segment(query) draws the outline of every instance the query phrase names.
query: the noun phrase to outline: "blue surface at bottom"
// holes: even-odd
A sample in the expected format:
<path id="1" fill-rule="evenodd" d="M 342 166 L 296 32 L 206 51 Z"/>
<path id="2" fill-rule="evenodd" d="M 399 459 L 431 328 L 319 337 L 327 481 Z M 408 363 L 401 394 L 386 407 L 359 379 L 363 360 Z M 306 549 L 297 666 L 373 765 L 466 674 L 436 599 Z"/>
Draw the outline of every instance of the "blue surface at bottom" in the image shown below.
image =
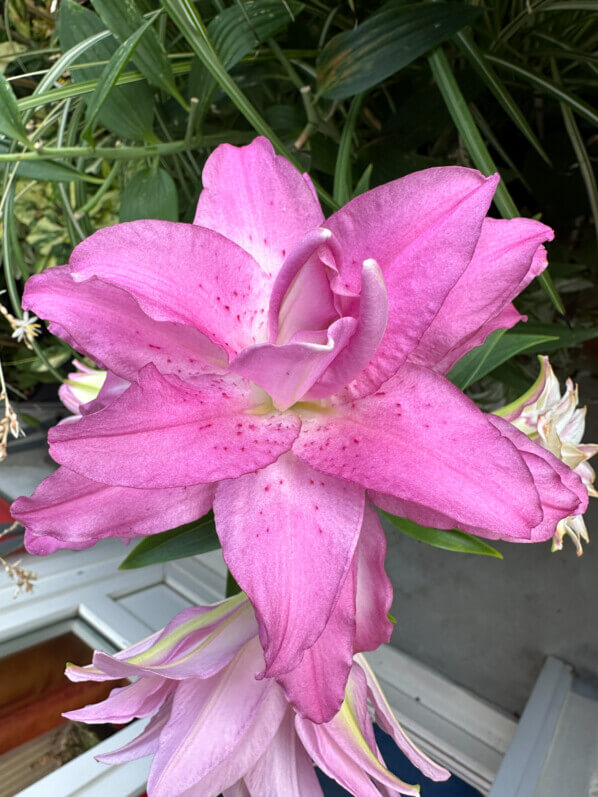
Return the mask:
<path id="1" fill-rule="evenodd" d="M 422 775 L 417 768 L 413 766 L 398 748 L 392 739 L 375 725 L 376 739 L 380 750 L 388 768 L 396 775 L 408 784 L 421 784 L 421 797 L 480 797 L 480 793 L 475 789 L 454 775 L 446 782 L 433 782 Z M 318 770 L 318 776 L 324 792 L 325 797 L 337 797 L 346 796 L 348 792 Z"/>

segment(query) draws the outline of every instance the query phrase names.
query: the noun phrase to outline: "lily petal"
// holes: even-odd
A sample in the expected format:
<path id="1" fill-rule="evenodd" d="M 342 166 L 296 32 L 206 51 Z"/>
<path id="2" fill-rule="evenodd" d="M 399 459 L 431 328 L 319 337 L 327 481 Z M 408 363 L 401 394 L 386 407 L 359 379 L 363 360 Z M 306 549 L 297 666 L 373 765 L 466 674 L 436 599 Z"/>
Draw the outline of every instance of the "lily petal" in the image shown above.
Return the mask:
<path id="1" fill-rule="evenodd" d="M 44 555 L 60 548 L 83 549 L 106 537 L 129 539 L 166 530 L 194 520 L 204 515 L 211 508 L 215 486 L 202 484 L 168 489 L 146 490 L 113 486 L 93 481 L 62 466 L 38 486 L 31 497 L 20 496 L 13 504 L 11 511 L 14 518 L 25 526 L 25 543 L 28 550 L 37 555 Z"/>
<path id="2" fill-rule="evenodd" d="M 339 597 L 324 630 L 312 647 L 305 651 L 300 663 L 293 669 L 277 678 L 278 682 L 283 688 L 287 698 L 298 714 L 316 723 L 325 723 L 332 719 L 339 710 L 344 700 L 346 684 L 353 662 L 355 627 L 355 618 L 356 574 L 357 564 L 355 560 L 346 577 Z"/>
<path id="3" fill-rule="evenodd" d="M 307 399 L 317 399 L 332 395 L 347 385 L 363 371 L 374 356 L 383 338 L 388 320 L 388 298 L 383 276 L 376 261 L 369 259 L 363 264 L 359 310 L 356 330 L 350 341 L 333 361 L 307 394 Z"/>
<path id="4" fill-rule="evenodd" d="M 119 224 L 99 230 L 75 247 L 69 262 L 74 279 L 80 281 L 96 276 L 129 292 L 137 301 L 144 312 L 155 320 L 176 322 L 201 330 L 211 341 L 224 347 L 230 353 L 235 353 L 245 347 L 267 339 L 267 313 L 270 288 L 266 277 L 251 256 L 239 246 L 213 231 L 189 224 L 152 220 L 142 220 Z"/>
<path id="5" fill-rule="evenodd" d="M 350 567 L 362 522 L 364 502 L 363 491 L 339 479 L 317 473 L 289 453 L 269 467 L 233 480 L 221 482 L 217 487 L 214 511 L 225 560 L 237 582 L 250 598 L 256 611 L 266 663 L 265 676 L 272 677 L 285 673 L 298 665 L 303 652 L 314 644 L 325 628 Z"/>
<path id="6" fill-rule="evenodd" d="M 335 235 L 345 256 L 338 278 L 332 280 L 332 288 L 337 294 L 346 290 L 358 292 L 362 263 L 371 257 L 379 264 L 388 290 L 389 316 L 384 338 L 370 364 L 348 389 L 349 395 L 358 396 L 370 393 L 393 374 L 414 348 L 439 311 L 447 295 L 470 263 L 498 180 L 497 176 L 486 178 L 476 171 L 459 167 L 425 169 L 359 195 L 331 217 L 325 224 Z"/>
<path id="7" fill-rule="evenodd" d="M 50 330 L 106 368 L 126 380 L 133 381 L 138 370 L 148 363 L 154 363 L 161 372 L 190 376 L 221 371 L 226 367 L 227 357 L 223 349 L 213 343 L 200 331 L 179 323 L 151 319 L 128 292 L 96 278 L 76 283 L 66 266 L 52 268 L 28 279 L 22 305 L 48 321 Z"/>
<path id="8" fill-rule="evenodd" d="M 413 742 L 409 739 L 396 719 L 376 678 L 365 657 L 359 654 L 356 658 L 356 666 L 360 668 L 367 682 L 367 691 L 376 713 L 376 721 L 383 730 L 392 737 L 399 748 L 414 766 L 418 768 L 425 776 L 435 781 L 446 781 L 450 776 L 450 772 L 436 763 L 415 746 Z"/>
<path id="9" fill-rule="evenodd" d="M 172 700 L 170 697 L 152 718 L 142 733 L 126 745 L 114 751 L 96 756 L 96 760 L 102 763 L 110 765 L 118 764 L 156 754 L 158 749 L 160 735 L 170 716 Z"/>
<path id="10" fill-rule="evenodd" d="M 154 797 L 176 797 L 192 787 L 202 794 L 218 794 L 238 781 L 250 767 L 254 765 L 275 734 L 288 707 L 280 689 L 270 680 L 247 679 L 247 670 L 257 670 L 264 662 L 257 638 L 244 647 L 226 669 L 216 676 L 207 680 L 189 679 L 180 683 L 174 696 L 170 720 L 162 731 L 159 749 L 154 758 L 148 782 L 148 791 Z"/>
<path id="11" fill-rule="evenodd" d="M 288 711 L 271 743 L 253 768 L 245 776 L 244 780 L 248 787 L 251 797 L 274 797 L 274 795 L 283 795 L 287 797 L 322 797 L 323 793 L 316 774 L 313 763 L 307 754 L 295 731 L 292 711 Z"/>
<path id="12" fill-rule="evenodd" d="M 323 342 L 294 341 L 281 345 L 266 343 L 253 346 L 242 351 L 230 364 L 231 371 L 253 381 L 268 392 L 277 408 L 284 411 L 305 396 L 310 389 L 347 347 L 358 326 L 357 319 L 345 317 L 334 322 L 327 331 L 313 336 L 325 338 Z"/>
<path id="13" fill-rule="evenodd" d="M 393 600 L 393 587 L 384 567 L 384 563 L 387 546 L 385 533 L 380 523 L 377 512 L 371 502 L 366 498 L 363 523 L 356 552 L 357 575 L 356 592 L 356 630 L 354 644 L 354 652 L 376 650 L 382 643 L 388 643 L 392 634 L 393 625 L 388 616 Z"/>
<path id="14" fill-rule="evenodd" d="M 94 724 L 105 723 L 126 724 L 134 718 L 142 718 L 154 714 L 160 707 L 173 689 L 174 685 L 159 677 L 140 679 L 132 684 L 114 689 L 110 693 L 109 697 L 102 702 L 62 714 L 68 719 Z"/>
<path id="15" fill-rule="evenodd" d="M 232 478 L 268 465 L 289 449 L 299 430 L 300 420 L 292 414 L 253 414 L 265 398 L 247 382 L 231 375 L 198 378 L 192 385 L 173 377 L 164 378 L 151 364 L 139 372 L 139 380 L 102 411 L 86 416 L 77 422 L 56 426 L 50 432 L 51 454 L 56 461 L 90 478 L 98 478 L 108 484 L 147 488 L 183 486 Z"/>
<path id="16" fill-rule="evenodd" d="M 477 334 L 482 327 L 485 336 L 496 329 L 504 327 L 505 320 L 511 316 L 502 314 L 530 280 L 539 274 L 547 265 L 546 253 L 542 244 L 554 237 L 553 231 L 545 225 L 530 219 L 497 220 L 489 218 L 484 221 L 481 234 L 470 264 L 445 299 L 439 311 L 410 356 L 415 361 L 444 373 L 469 349 L 481 344 L 484 338 Z M 519 320 L 518 313 L 513 319 Z"/>
<path id="17" fill-rule="evenodd" d="M 391 495 L 429 507 L 464 522 L 526 538 L 543 517 L 532 475 L 514 445 L 503 437 L 484 414 L 463 394 L 443 377 L 419 366 L 407 364 L 375 394 L 351 403 L 334 407 L 328 415 L 304 419 L 301 432 L 293 447 L 293 453 L 316 469 Z"/>
<path id="18" fill-rule="evenodd" d="M 287 159 L 276 155 L 270 142 L 265 137 L 258 137 L 247 146 L 237 147 L 226 144 L 219 146 L 207 160 L 202 173 L 203 190 L 199 198 L 194 223 L 215 230 L 236 243 L 252 255 L 269 277 L 276 276 L 286 256 L 307 232 L 319 226 L 324 218 L 312 185 Z"/>

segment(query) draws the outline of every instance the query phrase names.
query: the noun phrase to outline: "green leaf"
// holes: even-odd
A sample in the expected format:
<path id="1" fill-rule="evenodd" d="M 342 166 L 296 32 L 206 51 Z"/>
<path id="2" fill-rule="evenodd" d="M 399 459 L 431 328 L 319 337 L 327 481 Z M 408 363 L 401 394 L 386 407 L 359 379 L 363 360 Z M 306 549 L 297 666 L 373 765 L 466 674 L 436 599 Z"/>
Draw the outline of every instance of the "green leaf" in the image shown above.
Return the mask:
<path id="1" fill-rule="evenodd" d="M 213 513 L 210 512 L 198 520 L 181 526 L 174 529 L 144 537 L 124 560 L 118 568 L 122 570 L 134 569 L 196 555 L 215 550 L 220 547 L 214 523 Z"/>
<path id="2" fill-rule="evenodd" d="M 303 4 L 298 2 L 282 3 L 278 0 L 247 0 L 242 7 L 238 5 L 232 6 L 220 12 L 208 23 L 207 30 L 213 47 L 220 58 L 224 67 L 229 70 L 236 65 L 260 44 L 279 32 L 297 16 L 304 8 Z M 205 110 L 218 84 L 199 60 L 195 59 L 189 79 L 190 94 L 199 98 L 201 108 Z"/>
<path id="3" fill-rule="evenodd" d="M 481 10 L 457 2 L 417 3 L 406 3 L 402 0 L 392 0 L 354 29 L 338 34 L 328 42 L 317 62 L 319 93 L 333 99 L 343 99 L 370 88 L 384 80 L 451 36 L 478 16 Z"/>
<path id="4" fill-rule="evenodd" d="M 133 55 L 142 38 L 155 19 L 153 14 L 150 19 L 146 20 L 141 27 L 125 40 L 116 50 L 103 70 L 93 93 L 87 102 L 87 109 L 84 128 L 81 134 L 82 139 L 92 141 L 92 130 L 96 119 L 101 109 L 115 85 L 118 78 Z"/>
<path id="5" fill-rule="evenodd" d="M 502 559 L 502 554 L 479 538 L 457 529 L 447 530 L 423 527 L 407 519 L 394 516 L 378 508 L 379 514 L 396 528 L 405 534 L 423 543 L 439 548 L 460 553 L 465 553 L 489 556 Z"/>
<path id="6" fill-rule="evenodd" d="M 155 30 L 149 30 L 137 48 L 134 58 L 134 62 L 150 83 L 162 89 L 175 98 L 186 108 L 186 103 L 176 87 L 170 63 Z M 135 33 L 144 23 L 144 18 L 134 0 L 92 0 L 92 4 L 104 23 L 119 41 L 123 42 Z"/>
<path id="7" fill-rule="evenodd" d="M 355 187 L 353 193 L 353 197 L 357 196 L 369 190 L 370 186 L 371 177 L 373 169 L 373 165 L 371 162 L 364 170 Z"/>
<path id="8" fill-rule="evenodd" d="M 142 219 L 155 219 L 171 221 L 178 221 L 178 198 L 176 186 L 171 176 L 163 169 L 154 170 L 147 168 L 139 171 L 128 181 L 122 193 L 120 213 L 120 221 L 124 222 Z"/>
<path id="9" fill-rule="evenodd" d="M 540 346 L 544 350 L 546 343 L 555 340 L 555 336 L 547 335 L 521 334 L 497 330 L 490 334 L 484 343 L 468 352 L 453 366 L 448 375 L 448 379 L 458 387 L 463 390 L 514 356 L 524 351 Z"/>
<path id="10" fill-rule="evenodd" d="M 496 74 L 494 70 L 485 59 L 483 54 L 476 45 L 469 33 L 461 31 L 456 35 L 457 42 L 487 86 L 514 123 L 546 163 L 550 165 L 550 160 L 528 122 L 525 116 L 502 81 Z"/>
<path id="11" fill-rule="evenodd" d="M 475 165 L 483 174 L 488 175 L 495 173 L 497 169 L 473 118 L 470 110 L 442 49 L 438 48 L 428 58 L 432 73 L 455 125 L 460 134 Z M 494 201 L 502 216 L 506 219 L 514 218 L 519 215 L 516 205 L 509 193 L 503 180 L 496 187 Z M 564 315 L 564 306 L 560 297 L 554 286 L 547 269 L 538 276 L 538 280 L 558 311 Z"/>
<path id="12" fill-rule="evenodd" d="M 27 143 L 29 142 L 27 131 L 21 118 L 15 95 L 11 86 L 3 75 L 0 73 L 0 133 L 12 139 Z"/>
<path id="13" fill-rule="evenodd" d="M 594 327 L 586 328 L 574 328 L 554 323 L 542 323 L 529 321 L 518 325 L 514 328 L 514 332 L 531 335 L 542 336 L 547 336 L 546 343 L 529 347 L 528 354 L 547 353 L 572 346 L 578 345 L 588 340 L 598 338 L 598 328 Z"/>
<path id="14" fill-rule="evenodd" d="M 153 97 L 149 87 L 145 82 L 134 85 L 123 85 L 113 88 L 101 109 L 98 118 L 102 125 L 124 139 L 144 139 L 151 135 L 153 122 Z M 82 48 L 88 61 L 109 61 L 117 48 L 112 36 L 105 38 L 105 26 L 98 16 L 73 0 L 61 0 L 57 29 L 61 47 L 65 52 L 97 35 L 98 39 L 93 46 Z M 97 80 L 102 71 L 102 66 L 88 66 L 71 71 L 71 80 L 75 83 L 84 83 Z M 63 87 L 46 93 L 65 91 L 73 87 Z M 129 71 L 130 67 L 126 67 L 125 72 Z"/>
<path id="15" fill-rule="evenodd" d="M 334 178 L 333 197 L 341 206 L 347 203 L 352 198 L 352 172 L 351 157 L 352 141 L 361 107 L 365 95 L 361 93 L 355 96 L 351 102 L 349 110 L 343 129 L 337 155 Z"/>

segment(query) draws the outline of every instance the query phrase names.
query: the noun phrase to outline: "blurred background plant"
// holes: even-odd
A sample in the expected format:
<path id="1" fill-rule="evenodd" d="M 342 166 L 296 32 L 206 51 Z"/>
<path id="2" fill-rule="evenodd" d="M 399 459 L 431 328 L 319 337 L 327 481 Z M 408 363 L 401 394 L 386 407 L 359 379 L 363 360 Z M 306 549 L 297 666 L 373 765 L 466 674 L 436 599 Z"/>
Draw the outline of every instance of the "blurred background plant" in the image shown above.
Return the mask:
<path id="1" fill-rule="evenodd" d="M 528 387 L 535 375 L 537 351 L 549 352 L 556 366 L 572 376 L 587 367 L 598 325 L 597 276 L 598 195 L 595 168 L 597 154 L 598 0 L 476 0 L 452 2 L 276 0 L 5 0 L 0 22 L 0 196 L 3 318 L 0 322 L 0 343 L 8 401 L 55 397 L 56 383 L 65 378 L 72 353 L 68 346 L 40 328 L 17 334 L 34 319 L 23 318 L 19 299 L 27 276 L 66 261 L 73 246 L 100 227 L 140 217 L 190 221 L 201 186 L 201 168 L 210 151 L 221 142 L 243 144 L 258 134 L 268 135 L 278 150 L 312 175 L 326 213 L 368 188 L 428 166 L 452 164 L 475 166 L 488 174 L 498 168 L 503 178 L 494 209 L 497 216 L 533 215 L 556 229 L 556 241 L 550 246 L 551 276 L 533 284 L 517 304 L 531 322 L 506 334 L 498 333 L 459 364 L 453 378 L 486 409 L 506 402 Z"/>

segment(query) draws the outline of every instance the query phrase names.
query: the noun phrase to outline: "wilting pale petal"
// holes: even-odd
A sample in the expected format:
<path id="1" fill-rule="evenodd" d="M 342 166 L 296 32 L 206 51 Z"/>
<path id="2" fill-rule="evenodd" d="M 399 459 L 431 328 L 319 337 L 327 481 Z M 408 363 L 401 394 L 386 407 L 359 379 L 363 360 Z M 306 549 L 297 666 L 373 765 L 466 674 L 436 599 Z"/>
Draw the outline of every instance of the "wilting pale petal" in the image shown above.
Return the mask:
<path id="1" fill-rule="evenodd" d="M 316 774 L 313 763 L 307 754 L 295 731 L 293 713 L 288 710 L 276 734 L 268 747 L 256 764 L 245 776 L 244 780 L 249 789 L 249 794 L 255 797 L 274 797 L 278 795 L 286 797 L 320 797 L 323 793 Z"/>
<path id="2" fill-rule="evenodd" d="M 288 453 L 269 467 L 236 479 L 222 482 L 218 485 L 214 506 L 215 518 L 225 560 L 240 587 L 248 594 L 256 611 L 260 628 L 260 638 L 265 651 L 266 675 L 274 676 L 287 672 L 299 663 L 303 651 L 312 646 L 324 629 L 351 564 L 363 517 L 364 495 L 361 489 L 338 479 L 318 473 Z"/>
<path id="3" fill-rule="evenodd" d="M 363 524 L 356 552 L 357 575 L 355 604 L 356 608 L 354 650 L 356 652 L 376 650 L 381 644 L 390 642 L 393 626 L 388 617 L 393 598 L 393 586 L 384 569 L 384 561 L 386 553 L 386 538 L 375 509 L 370 501 L 366 499 Z"/>
<path id="4" fill-rule="evenodd" d="M 376 394 L 351 403 L 335 407 L 329 414 L 303 420 L 302 430 L 293 448 L 296 455 L 317 469 L 363 485 L 368 488 L 421 504 L 465 522 L 523 537 L 529 537 L 530 531 L 542 518 L 538 495 L 529 471 L 515 447 L 501 436 L 482 412 L 455 387 L 441 376 L 418 366 L 406 364 L 394 378 L 385 383 Z"/>
<path id="5" fill-rule="evenodd" d="M 152 678 L 144 678 L 126 686 L 113 689 L 108 698 L 99 703 L 63 714 L 67 719 L 94 724 L 103 723 L 126 724 L 134 718 L 142 718 L 152 715 L 157 711 L 174 688 L 175 684 L 157 676 Z"/>
<path id="6" fill-rule="evenodd" d="M 276 155 L 269 141 L 260 136 L 247 146 L 237 147 L 226 144 L 219 146 L 207 160 L 202 173 L 203 190 L 199 198 L 194 223 L 215 230 L 241 246 L 254 257 L 268 276 L 275 276 L 292 247 L 307 233 L 323 221 L 323 215 L 312 186 L 286 159 Z"/>
<path id="7" fill-rule="evenodd" d="M 138 381 L 104 410 L 87 416 L 76 422 L 55 427 L 50 433 L 51 453 L 55 460 L 88 477 L 100 479 L 106 483 L 145 488 L 182 486 L 216 481 L 237 476 L 267 466 L 289 449 L 298 432 L 300 420 L 291 414 L 251 414 L 263 401 L 263 396 L 256 396 L 250 384 L 237 377 L 201 377 L 193 384 L 185 383 L 175 377 L 165 378 L 150 364 L 139 373 Z"/>
<path id="8" fill-rule="evenodd" d="M 80 406 L 94 400 L 98 395 L 106 379 L 107 371 L 91 368 L 77 360 L 73 360 L 72 364 L 77 370 L 68 374 L 68 380 L 59 387 L 58 392 L 60 400 L 72 414 L 78 414 Z"/>
<path id="9" fill-rule="evenodd" d="M 456 167 L 422 170 L 357 196 L 324 224 L 335 234 L 343 253 L 343 261 L 339 276 L 331 282 L 334 292 L 358 291 L 363 261 L 371 258 L 377 262 L 385 279 L 389 305 L 388 323 L 380 347 L 364 372 L 348 389 L 352 395 L 363 395 L 371 392 L 392 375 L 414 348 L 439 311 L 447 295 L 470 263 L 497 183 L 497 177 L 484 178 L 478 171 Z"/>
<path id="10" fill-rule="evenodd" d="M 473 258 L 463 274 L 447 295 L 439 311 L 412 353 L 411 359 L 445 374 L 458 358 L 471 348 L 482 343 L 478 332 L 483 326 L 485 335 L 501 327 L 509 316 L 501 315 L 523 287 L 523 283 L 540 273 L 547 265 L 546 252 L 541 244 L 554 238 L 552 230 L 539 222 L 527 219 L 498 220 L 489 218 L 483 222 L 482 230 Z M 519 320 L 520 316 L 515 312 L 512 319 Z"/>
<path id="11" fill-rule="evenodd" d="M 85 280 L 94 275 L 131 293 L 145 313 L 155 320 L 177 322 L 200 330 L 232 354 L 247 346 L 267 339 L 267 316 L 269 288 L 267 279 L 251 256 L 231 241 L 209 230 L 189 224 L 153 220 L 124 223 L 97 231 L 74 249 L 69 264 L 75 279 Z"/>
<path id="12" fill-rule="evenodd" d="M 148 791 L 155 797 L 176 797 L 192 787 L 202 794 L 218 794 L 224 789 L 234 784 L 258 759 L 275 734 L 287 708 L 283 695 L 272 680 L 247 679 L 247 671 L 260 669 L 264 664 L 259 642 L 255 640 L 244 647 L 225 670 L 208 680 L 194 679 L 185 680 L 177 688 L 169 721 L 162 732 L 159 749 L 153 761 L 148 782 Z"/>
<path id="13" fill-rule="evenodd" d="M 346 684 L 353 661 L 355 626 L 355 617 L 356 575 L 357 563 L 355 559 L 346 577 L 339 597 L 324 630 L 313 646 L 305 651 L 300 663 L 293 669 L 279 676 L 277 680 L 283 688 L 288 699 L 299 714 L 316 723 L 328 722 L 339 710 L 344 700 Z"/>
<path id="14" fill-rule="evenodd" d="M 353 317 L 344 317 L 334 322 L 328 330 L 315 335 L 316 341 L 307 341 L 295 340 L 284 345 L 260 344 L 243 350 L 230 364 L 231 371 L 253 381 L 269 393 L 277 409 L 286 410 L 302 398 L 343 352 L 349 344 L 359 324 Z"/>
<path id="15" fill-rule="evenodd" d="M 360 722 L 370 722 L 365 709 L 365 677 L 358 668 L 353 668 L 347 686 L 346 698 L 340 711 L 329 723 L 316 725 L 298 716 L 295 720 L 296 730 L 309 755 L 321 769 L 351 793 L 360 797 L 379 797 L 380 791 L 374 783 L 374 779 L 392 795 L 407 795 L 419 797 L 419 787 L 406 784 L 387 770 L 380 758 L 377 748 L 372 749 L 373 730 L 370 725 L 364 736 L 364 728 L 360 727 Z"/>
<path id="16" fill-rule="evenodd" d="M 191 614 L 186 622 L 166 631 L 160 638 L 156 639 L 150 649 L 125 658 L 96 652 L 93 662 L 96 669 L 109 674 L 114 678 L 145 675 L 180 680 L 188 678 L 210 678 L 223 669 L 246 643 L 257 635 L 257 624 L 251 607 L 245 596 L 240 595 L 236 605 L 233 601 L 229 611 L 227 600 L 208 611 L 195 616 Z"/>
<path id="17" fill-rule="evenodd" d="M 225 351 L 212 343 L 202 332 L 179 323 L 151 319 L 128 292 L 96 278 L 77 283 L 71 276 L 67 267 L 55 267 L 28 279 L 22 306 L 35 310 L 36 314 L 49 321 L 50 330 L 103 366 L 131 382 L 142 367 L 151 362 L 163 373 L 175 373 L 186 377 L 208 372 L 221 371 L 227 363 Z"/>
<path id="18" fill-rule="evenodd" d="M 215 485 L 196 485 L 166 489 L 147 490 L 113 486 L 90 480 L 62 466 L 38 486 L 31 497 L 20 496 L 12 505 L 11 514 L 26 527 L 25 541 L 27 549 L 33 554 L 42 555 L 64 547 L 76 549 L 87 548 L 106 537 L 129 539 L 166 530 L 197 519 L 211 509 Z"/>
<path id="19" fill-rule="evenodd" d="M 307 394 L 307 398 L 316 399 L 328 396 L 340 390 L 358 376 L 372 359 L 383 337 L 388 322 L 388 299 L 384 280 L 378 265 L 374 260 L 366 260 L 363 266 L 357 327 L 348 344 L 337 356 Z"/>
<path id="20" fill-rule="evenodd" d="M 140 735 L 134 738 L 131 742 L 115 751 L 95 756 L 99 762 L 107 764 L 119 764 L 138 759 L 149 755 L 153 755 L 158 751 L 160 735 L 169 718 L 172 700 L 170 697 L 152 718 Z"/>
<path id="21" fill-rule="evenodd" d="M 400 749 L 412 763 L 416 767 L 427 777 L 435 781 L 444 781 L 450 777 L 450 772 L 433 761 L 414 745 L 412 741 L 408 738 L 397 721 L 388 703 L 372 670 L 363 656 L 359 655 L 356 658 L 356 664 L 366 677 L 368 696 L 374 707 L 377 722 L 381 729 L 391 736 Z"/>

